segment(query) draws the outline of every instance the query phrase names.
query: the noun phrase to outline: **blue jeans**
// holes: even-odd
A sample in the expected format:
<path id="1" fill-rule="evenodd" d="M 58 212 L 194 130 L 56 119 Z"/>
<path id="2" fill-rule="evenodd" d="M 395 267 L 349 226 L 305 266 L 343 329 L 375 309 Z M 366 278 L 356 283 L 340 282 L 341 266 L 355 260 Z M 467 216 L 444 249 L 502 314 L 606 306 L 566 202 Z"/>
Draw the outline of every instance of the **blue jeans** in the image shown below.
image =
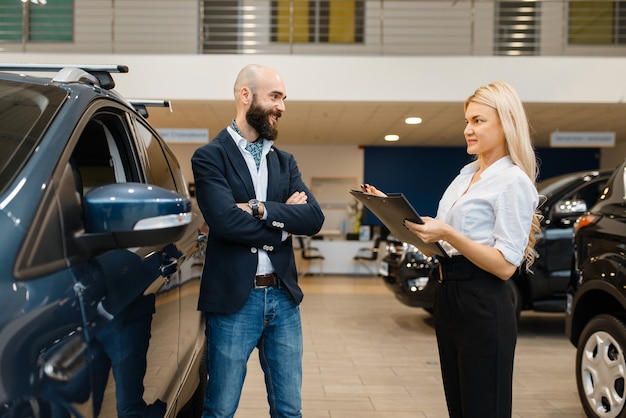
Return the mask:
<path id="1" fill-rule="evenodd" d="M 233 417 L 238 406 L 245 377 L 249 357 L 255 347 L 259 349 L 259 357 L 265 380 L 271 418 L 301 418 L 302 356 L 302 331 L 299 307 L 284 290 L 274 287 L 259 289 L 254 289 L 245 305 L 238 312 L 231 314 L 206 314 L 206 323 L 208 380 L 204 405 L 203 418 L 228 418 Z"/>
<path id="2" fill-rule="evenodd" d="M 151 336 L 152 315 L 155 310 L 155 299 L 154 295 L 139 297 L 122 311 L 97 334 L 97 338 L 103 345 L 106 353 L 110 360 L 116 387 L 116 404 L 118 417 L 148 417 L 151 409 L 145 402 L 143 398 L 144 392 L 143 382 L 147 366 L 147 353 Z M 155 416 L 164 416 L 165 406 L 159 401 L 160 406 L 156 409 L 163 409 Z"/>

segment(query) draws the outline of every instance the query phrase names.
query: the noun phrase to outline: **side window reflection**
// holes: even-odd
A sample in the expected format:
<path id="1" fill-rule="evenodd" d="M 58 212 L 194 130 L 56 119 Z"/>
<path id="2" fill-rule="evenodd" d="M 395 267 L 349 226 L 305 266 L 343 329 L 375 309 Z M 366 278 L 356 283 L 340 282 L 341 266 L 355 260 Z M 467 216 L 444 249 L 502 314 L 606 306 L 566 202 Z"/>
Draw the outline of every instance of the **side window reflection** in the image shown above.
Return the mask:
<path id="1" fill-rule="evenodd" d="M 140 123 L 135 123 L 138 137 L 145 146 L 147 160 L 150 165 L 147 169 L 148 183 L 152 184 L 175 191 L 179 191 L 172 175 L 171 169 L 159 141 L 146 126 Z"/>

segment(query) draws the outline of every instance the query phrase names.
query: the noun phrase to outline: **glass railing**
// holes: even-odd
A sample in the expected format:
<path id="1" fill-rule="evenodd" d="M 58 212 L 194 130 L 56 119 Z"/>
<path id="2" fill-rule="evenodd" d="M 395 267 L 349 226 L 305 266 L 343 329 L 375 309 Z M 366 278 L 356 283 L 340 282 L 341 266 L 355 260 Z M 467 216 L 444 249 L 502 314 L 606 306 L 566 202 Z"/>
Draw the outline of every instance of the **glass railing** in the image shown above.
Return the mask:
<path id="1" fill-rule="evenodd" d="M 610 1 L 571 1 L 555 0 L 533 1 L 391 1 L 387 0 L 369 1 L 225 1 L 203 0 L 201 10 L 202 20 L 200 41 L 202 53 L 268 54 L 421 55 L 622 55 L 626 54 L 626 2 Z"/>
<path id="2" fill-rule="evenodd" d="M 47 50 L 71 52 L 186 54 L 279 54 L 320 55 L 412 56 L 626 56 L 626 1 L 543 0 L 539 1 L 435 0 L 339 0 L 327 1 L 277 0 L 178 0 L 174 2 L 59 0 L 55 3 L 30 0 L 0 2 L 0 50 L 8 52 L 41 52 Z"/>

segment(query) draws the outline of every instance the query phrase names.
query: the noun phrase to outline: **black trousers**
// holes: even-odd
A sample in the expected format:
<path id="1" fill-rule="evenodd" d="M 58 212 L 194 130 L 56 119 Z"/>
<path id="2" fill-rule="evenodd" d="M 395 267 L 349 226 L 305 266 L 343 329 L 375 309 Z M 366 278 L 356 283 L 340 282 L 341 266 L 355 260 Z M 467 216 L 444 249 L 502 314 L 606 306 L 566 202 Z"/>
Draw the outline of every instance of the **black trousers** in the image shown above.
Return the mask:
<path id="1" fill-rule="evenodd" d="M 440 282 L 436 292 L 434 308 L 435 325 L 444 389 L 450 418 L 501 418 L 512 417 L 512 381 L 514 354 L 517 337 L 517 325 L 514 309 L 506 290 L 504 281 L 477 267 L 463 256 L 456 256 L 440 261 Z"/>

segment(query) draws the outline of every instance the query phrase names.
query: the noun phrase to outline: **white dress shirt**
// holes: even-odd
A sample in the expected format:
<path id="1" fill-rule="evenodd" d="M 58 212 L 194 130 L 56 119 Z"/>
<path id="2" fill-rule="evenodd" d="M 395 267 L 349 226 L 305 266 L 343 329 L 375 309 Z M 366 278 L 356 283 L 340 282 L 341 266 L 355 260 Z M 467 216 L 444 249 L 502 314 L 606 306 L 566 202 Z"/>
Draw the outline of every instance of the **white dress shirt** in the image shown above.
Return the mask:
<path id="1" fill-rule="evenodd" d="M 479 180 L 470 186 L 472 177 L 479 167 L 480 161 L 475 161 L 463 167 L 458 175 L 448 187 L 439 203 L 437 218 L 450 225 L 463 235 L 478 243 L 487 245 L 498 249 L 507 261 L 516 266 L 520 265 L 528 241 L 533 215 L 538 205 L 538 194 L 536 188 L 527 175 L 506 156 L 489 166 L 482 174 Z M 443 248 L 451 255 L 461 254 L 447 242 L 441 241 Z"/>
<path id="2" fill-rule="evenodd" d="M 268 174 L 267 159 L 266 157 L 273 145 L 273 141 L 265 139 L 263 141 L 263 147 L 260 165 L 258 171 L 252 154 L 246 149 L 247 141 L 228 125 L 228 131 L 240 150 L 246 162 L 253 181 L 255 191 L 256 199 L 263 202 L 267 201 Z M 274 270 L 267 252 L 257 247 L 258 253 L 258 262 L 256 275 L 262 275 L 272 273 Z M 263 218 L 267 218 L 267 211 L 265 209 Z"/>

